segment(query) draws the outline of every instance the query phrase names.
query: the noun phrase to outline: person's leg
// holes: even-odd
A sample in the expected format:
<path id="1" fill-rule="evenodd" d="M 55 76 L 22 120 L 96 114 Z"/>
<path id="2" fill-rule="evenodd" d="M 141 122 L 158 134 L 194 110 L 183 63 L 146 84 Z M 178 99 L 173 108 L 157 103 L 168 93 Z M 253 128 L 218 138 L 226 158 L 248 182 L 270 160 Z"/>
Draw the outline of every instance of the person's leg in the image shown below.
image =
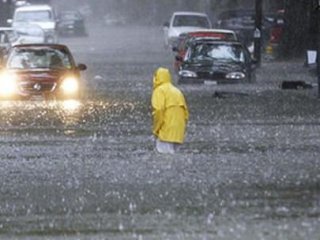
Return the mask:
<path id="1" fill-rule="evenodd" d="M 174 149 L 174 144 L 172 143 L 162 141 L 158 139 L 156 141 L 156 150 L 160 153 L 168 153 L 173 154 L 175 152 Z"/>

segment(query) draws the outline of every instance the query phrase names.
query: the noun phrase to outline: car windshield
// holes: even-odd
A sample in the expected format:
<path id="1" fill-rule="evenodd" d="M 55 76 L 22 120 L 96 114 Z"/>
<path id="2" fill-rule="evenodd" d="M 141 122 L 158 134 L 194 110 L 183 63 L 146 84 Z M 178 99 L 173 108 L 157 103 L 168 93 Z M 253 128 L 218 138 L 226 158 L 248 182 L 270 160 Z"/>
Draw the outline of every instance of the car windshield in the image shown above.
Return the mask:
<path id="1" fill-rule="evenodd" d="M 17 12 L 15 17 L 15 21 L 19 22 L 28 21 L 48 21 L 52 20 L 53 17 L 50 11 L 44 10 L 42 11 L 25 11 Z"/>
<path id="2" fill-rule="evenodd" d="M 206 28 L 210 28 L 210 25 L 208 19 L 204 16 L 185 15 L 176 15 L 174 19 L 173 26 L 176 27 L 190 26 Z"/>
<path id="3" fill-rule="evenodd" d="M 12 52 L 9 57 L 7 63 L 7 67 L 11 69 L 67 69 L 71 68 L 71 60 L 69 56 L 64 50 L 53 49 L 17 49 Z"/>
<path id="4" fill-rule="evenodd" d="M 238 45 L 216 44 L 198 44 L 200 45 L 196 45 L 189 53 L 189 57 L 188 55 L 189 60 L 194 61 L 204 60 L 222 62 L 240 62 L 244 63 L 245 61 L 245 53 L 242 47 L 243 46 Z"/>

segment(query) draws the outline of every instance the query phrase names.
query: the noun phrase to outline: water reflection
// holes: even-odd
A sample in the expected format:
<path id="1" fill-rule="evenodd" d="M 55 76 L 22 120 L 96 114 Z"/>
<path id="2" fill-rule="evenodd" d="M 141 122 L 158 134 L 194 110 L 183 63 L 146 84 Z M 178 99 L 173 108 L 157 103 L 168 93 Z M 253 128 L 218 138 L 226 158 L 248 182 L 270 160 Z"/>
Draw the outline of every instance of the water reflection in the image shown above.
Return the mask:
<path id="1" fill-rule="evenodd" d="M 74 135 L 76 132 L 76 128 L 77 128 L 81 118 L 81 110 L 83 106 L 81 102 L 76 100 L 64 100 L 66 101 L 61 101 L 52 103 L 54 106 L 55 110 L 60 118 L 61 121 L 63 125 L 64 130 L 63 132 L 67 135 Z"/>
<path id="2" fill-rule="evenodd" d="M 0 101 L 0 124 L 4 127 L 8 128 L 13 127 L 28 127 L 32 126 L 32 128 L 52 128 L 52 127 L 56 128 L 74 126 L 78 124 L 80 120 L 81 116 L 81 109 L 83 109 L 83 105 L 80 101 L 74 100 L 66 100 L 64 101 Z"/>

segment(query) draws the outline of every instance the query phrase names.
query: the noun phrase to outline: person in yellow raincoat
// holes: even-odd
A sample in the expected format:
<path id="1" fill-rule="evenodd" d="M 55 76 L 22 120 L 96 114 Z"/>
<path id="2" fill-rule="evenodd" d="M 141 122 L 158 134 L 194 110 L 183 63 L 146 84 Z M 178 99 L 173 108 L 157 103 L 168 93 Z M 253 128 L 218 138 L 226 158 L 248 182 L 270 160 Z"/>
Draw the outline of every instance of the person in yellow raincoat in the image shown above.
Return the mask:
<path id="1" fill-rule="evenodd" d="M 151 103 L 152 101 L 153 133 L 156 138 L 156 148 L 159 153 L 174 153 L 176 145 L 184 142 L 186 127 L 189 116 L 188 108 L 184 96 L 180 90 L 172 84 L 171 74 L 169 70 L 165 68 L 159 68 L 154 72 L 153 83 L 153 89 Z"/>

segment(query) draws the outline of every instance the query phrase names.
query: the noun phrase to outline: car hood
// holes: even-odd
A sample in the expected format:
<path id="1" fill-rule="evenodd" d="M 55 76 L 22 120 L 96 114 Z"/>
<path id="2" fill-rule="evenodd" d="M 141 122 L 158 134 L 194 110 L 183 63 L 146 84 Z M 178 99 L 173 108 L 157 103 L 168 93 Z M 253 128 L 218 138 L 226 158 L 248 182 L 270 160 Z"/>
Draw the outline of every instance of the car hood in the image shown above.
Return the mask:
<path id="1" fill-rule="evenodd" d="M 240 71 L 245 71 L 245 67 L 244 63 L 238 62 L 224 62 L 210 61 L 202 60 L 204 61 L 190 62 L 183 64 L 182 68 L 185 70 L 190 70 L 196 72 L 213 72 L 211 71 L 225 73 Z"/>

